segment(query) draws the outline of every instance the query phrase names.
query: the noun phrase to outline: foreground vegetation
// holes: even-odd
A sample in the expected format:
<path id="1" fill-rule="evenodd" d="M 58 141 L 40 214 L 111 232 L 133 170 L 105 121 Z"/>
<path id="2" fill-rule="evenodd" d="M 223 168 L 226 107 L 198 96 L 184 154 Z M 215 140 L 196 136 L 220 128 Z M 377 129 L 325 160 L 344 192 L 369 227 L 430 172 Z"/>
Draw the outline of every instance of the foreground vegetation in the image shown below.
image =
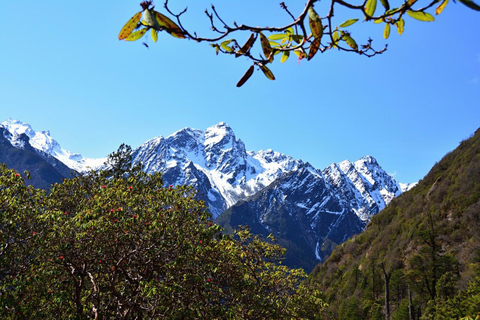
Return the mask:
<path id="1" fill-rule="evenodd" d="M 336 248 L 329 259 L 312 272 L 310 281 L 325 293 L 331 318 L 348 319 L 480 319 L 480 129 L 474 136 L 460 144 L 458 148 L 445 156 L 415 188 L 393 200 L 388 207 L 372 219 L 364 232 Z"/>
<path id="2" fill-rule="evenodd" d="M 233 235 L 224 235 L 221 227 L 211 222 L 203 202 L 196 200 L 194 192 L 188 187 L 164 187 L 160 174 L 149 175 L 142 172 L 139 166 L 132 167 L 131 150 L 124 146 L 109 157 L 109 169 L 71 178 L 53 186 L 49 192 L 24 185 L 24 177 L 3 165 L 0 170 L 0 319 L 60 318 L 65 319 L 157 319 L 388 319 L 402 320 L 425 319 L 480 319 L 480 129 L 473 137 L 461 143 L 457 149 L 445 156 L 415 188 L 393 200 L 388 207 L 372 219 L 365 231 L 336 248 L 326 262 L 316 267 L 306 282 L 304 270 L 288 268 L 280 263 L 285 249 L 270 242 L 264 242 L 245 229 L 235 231 Z"/>
<path id="3" fill-rule="evenodd" d="M 302 269 L 290 269 L 279 264 L 283 251 L 279 246 L 261 241 L 246 230 L 238 230 L 234 236 L 223 235 L 219 226 L 211 223 L 203 203 L 195 200 L 193 191 L 186 187 L 164 187 L 160 174 L 148 175 L 135 168 L 131 169 L 128 150 L 124 149 L 110 156 L 111 170 L 78 176 L 55 185 L 49 193 L 26 185 L 21 174 L 2 166 L 0 172 L 0 319 L 60 318 L 65 319 L 153 319 L 158 318 L 181 319 L 282 319 L 319 317 L 324 307 L 319 291 L 311 288 L 303 281 L 306 276 Z"/>

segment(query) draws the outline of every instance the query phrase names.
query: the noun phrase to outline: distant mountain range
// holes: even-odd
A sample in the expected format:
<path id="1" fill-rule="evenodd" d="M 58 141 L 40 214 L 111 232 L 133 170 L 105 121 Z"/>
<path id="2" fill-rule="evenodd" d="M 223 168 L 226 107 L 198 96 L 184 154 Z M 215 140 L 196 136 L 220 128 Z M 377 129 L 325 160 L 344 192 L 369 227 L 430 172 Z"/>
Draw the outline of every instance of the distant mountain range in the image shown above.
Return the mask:
<path id="1" fill-rule="evenodd" d="M 198 197 L 206 202 L 214 219 L 228 229 L 241 225 L 249 225 L 255 233 L 266 235 L 271 233 L 288 249 L 287 260 L 291 265 L 311 269 L 315 263 L 327 256 L 335 246 L 362 230 L 371 217 L 384 208 L 394 197 L 411 188 L 414 184 L 402 184 L 386 173 L 372 156 L 366 156 L 354 162 L 346 160 L 338 164 L 334 163 L 320 171 L 304 161 L 270 150 L 248 151 L 243 143 L 226 123 L 220 123 L 203 131 L 189 128 L 182 129 L 165 138 L 160 136 L 145 142 L 133 151 L 134 163 L 141 162 L 148 173 L 162 172 L 165 185 L 190 185 L 198 189 Z M 92 159 L 64 150 L 50 135 L 49 131 L 36 132 L 27 124 L 9 119 L 1 124 L 2 135 L 2 161 L 13 168 L 20 167 L 18 160 L 12 161 L 11 154 L 32 152 L 45 161 L 58 175 L 49 174 L 50 178 L 41 180 L 55 182 L 67 176 L 69 171 L 83 172 L 88 170 L 101 168 L 106 158 Z M 37 186 L 45 187 L 45 183 Z M 3 158 L 10 158 L 7 162 Z"/>

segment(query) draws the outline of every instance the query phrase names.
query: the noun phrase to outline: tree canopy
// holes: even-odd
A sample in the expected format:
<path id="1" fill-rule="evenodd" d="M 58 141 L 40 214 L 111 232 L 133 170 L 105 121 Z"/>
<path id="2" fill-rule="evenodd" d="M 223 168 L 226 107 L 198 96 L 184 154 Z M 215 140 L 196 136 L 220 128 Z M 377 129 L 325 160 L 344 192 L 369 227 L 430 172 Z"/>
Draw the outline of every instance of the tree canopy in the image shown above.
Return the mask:
<path id="1" fill-rule="evenodd" d="M 210 221 L 203 202 L 195 199 L 193 189 L 184 186 L 164 187 L 160 174 L 149 175 L 135 169 L 129 171 L 124 159 L 130 154 L 128 146 L 123 146 L 109 158 L 110 168 L 105 172 L 92 172 L 71 178 L 53 186 L 49 193 L 26 185 L 21 175 L 3 165 L 0 170 L 0 319 L 60 318 L 65 319 L 139 319 L 172 318 L 191 319 L 314 318 L 320 315 L 324 307 L 319 291 L 311 288 L 303 281 L 306 276 L 303 270 L 281 266 L 282 247 L 262 241 L 247 230 L 239 230 L 233 235 L 223 235 L 220 227 Z"/>
<path id="2" fill-rule="evenodd" d="M 183 17 L 187 12 L 187 8 L 177 13 L 172 11 L 167 0 L 163 4 L 164 14 L 156 11 L 152 1 L 144 1 L 140 3 L 142 10 L 138 12 L 124 25 L 119 34 L 119 40 L 134 41 L 141 39 L 149 31 L 154 43 L 158 38 L 158 33 L 163 31 L 178 39 L 189 39 L 198 42 L 208 42 L 215 50 L 217 54 L 225 54 L 237 57 L 244 56 L 253 63 L 236 85 L 240 87 L 251 77 L 257 66 L 269 80 L 275 80 L 275 76 L 267 65 L 273 63 L 275 56 L 280 54 L 280 63 L 286 62 L 292 52 L 300 59 L 312 60 L 319 52 L 325 52 L 331 49 L 359 54 L 370 57 L 386 52 L 387 46 L 376 49 L 371 38 L 361 43 L 353 38 L 351 31 L 359 20 L 358 15 L 363 16 L 364 21 L 384 25 L 383 35 L 385 39 L 389 38 L 392 26 L 401 35 L 405 28 L 405 19 L 414 19 L 426 22 L 435 21 L 432 11 L 438 16 L 444 9 L 450 0 L 408 0 L 398 4 L 388 0 L 380 0 L 381 6 L 377 4 L 378 0 L 363 0 L 357 4 L 353 1 L 339 0 L 329 0 L 328 12 L 317 12 L 314 5 L 317 0 L 308 0 L 301 12 L 296 14 L 292 13 L 285 2 L 278 4 L 290 20 L 283 25 L 277 26 L 255 26 L 227 22 L 213 5 L 204 11 L 209 20 L 214 36 L 201 36 L 183 25 Z M 334 12 L 340 7 L 352 11 L 352 18 L 342 21 L 336 21 Z M 480 6 L 472 0 L 458 0 L 472 10 L 480 11 Z M 248 40 L 244 43 L 239 40 L 238 35 L 248 33 Z M 253 46 L 260 40 L 260 47 Z"/>

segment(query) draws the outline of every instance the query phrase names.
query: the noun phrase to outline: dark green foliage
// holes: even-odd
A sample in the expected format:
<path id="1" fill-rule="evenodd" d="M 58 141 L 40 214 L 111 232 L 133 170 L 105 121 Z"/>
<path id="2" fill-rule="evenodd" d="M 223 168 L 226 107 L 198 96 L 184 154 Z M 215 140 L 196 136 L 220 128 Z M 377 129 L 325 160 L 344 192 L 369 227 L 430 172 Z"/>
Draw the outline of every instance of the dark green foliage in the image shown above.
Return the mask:
<path id="1" fill-rule="evenodd" d="M 480 167 L 480 129 L 473 136 L 462 142 L 457 149 L 445 156 L 416 187 L 393 200 L 387 208 L 373 218 L 364 232 L 336 248 L 329 259 L 323 264 L 316 267 L 310 277 L 310 282 L 315 284 L 324 291 L 330 306 L 341 305 L 346 300 L 358 301 L 358 309 L 362 318 L 369 319 L 377 317 L 379 311 L 384 315 L 386 308 L 385 294 L 388 289 L 391 319 L 450 319 L 475 314 L 477 309 L 472 307 L 455 310 L 454 304 L 467 304 L 476 299 L 471 291 L 465 291 L 480 272 Z M 335 317 L 342 318 L 342 314 L 349 309 L 346 304 L 343 308 L 330 310 Z"/>
<path id="2" fill-rule="evenodd" d="M 247 230 L 239 230 L 232 236 L 222 235 L 219 225 L 211 223 L 203 202 L 194 199 L 194 191 L 187 187 L 165 188 L 160 174 L 150 175 L 131 167 L 127 161 L 119 159 L 109 172 L 93 172 L 67 180 L 54 186 L 49 194 L 25 185 L 20 174 L 3 166 L 0 171 L 0 319 L 236 319 L 313 319 L 320 316 L 324 307 L 320 292 L 303 281 L 306 276 L 303 270 L 290 268 L 277 264 L 285 249 L 277 245 L 262 241 Z M 129 155 L 128 149 L 122 148 Z"/>

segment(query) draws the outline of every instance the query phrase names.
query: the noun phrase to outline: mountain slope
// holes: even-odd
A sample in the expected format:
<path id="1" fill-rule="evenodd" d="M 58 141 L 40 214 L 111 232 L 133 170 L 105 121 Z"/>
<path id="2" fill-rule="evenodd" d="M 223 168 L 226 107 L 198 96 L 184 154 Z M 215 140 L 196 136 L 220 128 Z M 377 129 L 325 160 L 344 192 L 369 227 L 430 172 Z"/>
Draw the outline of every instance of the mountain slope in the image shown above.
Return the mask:
<path id="1" fill-rule="evenodd" d="M 347 160 L 339 164 L 332 164 L 323 171 L 319 171 L 308 164 L 303 165 L 284 176 L 268 187 L 260 191 L 256 195 L 234 205 L 217 218 L 216 222 L 228 230 L 236 229 L 241 225 L 248 225 L 254 233 L 264 235 L 273 234 L 279 243 L 287 249 L 285 264 L 294 267 L 300 267 L 310 271 L 320 261 L 328 257 L 334 247 L 363 230 L 370 218 L 381 210 L 396 196 L 402 192 L 398 183 L 381 168 L 375 158 L 366 156 L 353 163 Z"/>
<path id="2" fill-rule="evenodd" d="M 460 144 L 458 148 L 445 156 L 426 176 L 416 187 L 394 199 L 382 212 L 372 218 L 364 232 L 336 248 L 325 262 L 315 268 L 310 277 L 325 294 L 329 303 L 336 307 L 331 310 L 334 318 L 364 319 L 385 318 L 388 309 L 391 317 L 398 319 L 418 318 L 420 314 L 439 319 L 449 318 L 435 311 L 435 306 L 452 297 L 460 290 L 465 289 L 472 278 L 480 273 L 480 129 L 474 136 Z M 462 317 L 460 309 L 455 317 Z"/>
<path id="3" fill-rule="evenodd" d="M 4 127 L 0 126 L 0 163 L 5 163 L 10 168 L 14 169 L 22 174 L 26 169 L 30 173 L 31 179 L 26 181 L 27 184 L 40 188 L 47 189 L 54 183 L 60 183 L 64 178 L 69 177 L 72 170 L 56 159 L 43 152 L 36 149 L 31 146 L 29 137 L 25 134 L 13 135 Z"/>
<path id="4" fill-rule="evenodd" d="M 323 177 L 321 172 L 306 164 L 298 169 L 279 179 L 273 184 L 259 192 L 254 196 L 233 206 L 215 220 L 229 231 L 241 225 L 246 225 L 250 227 L 253 233 L 265 236 L 272 234 L 277 239 L 278 243 L 287 249 L 285 263 L 292 267 L 300 267 L 310 271 L 317 262 L 329 254 L 332 246 L 343 241 L 362 230 L 366 223 L 359 218 L 351 209 L 345 206 L 341 199 Z"/>

